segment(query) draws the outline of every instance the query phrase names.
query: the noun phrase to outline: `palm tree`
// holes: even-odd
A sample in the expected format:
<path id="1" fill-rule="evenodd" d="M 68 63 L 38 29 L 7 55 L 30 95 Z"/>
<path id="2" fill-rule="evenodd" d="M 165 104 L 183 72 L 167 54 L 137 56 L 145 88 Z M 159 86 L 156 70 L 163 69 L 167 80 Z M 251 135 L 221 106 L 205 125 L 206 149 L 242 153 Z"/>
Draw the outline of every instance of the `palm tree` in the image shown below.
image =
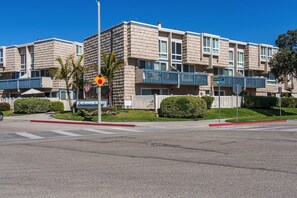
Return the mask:
<path id="1" fill-rule="evenodd" d="M 115 73 L 117 70 L 124 66 L 124 62 L 122 61 L 116 60 L 116 54 L 113 50 L 108 56 L 105 52 L 104 54 L 103 52 L 102 59 L 104 65 L 102 68 L 102 74 L 107 78 L 108 84 L 108 101 L 110 106 L 113 106 L 113 93 L 112 95 L 113 87 L 113 81 Z M 99 66 L 95 66 L 96 71 L 98 67 Z"/>
<path id="2" fill-rule="evenodd" d="M 71 56 L 69 56 L 65 59 L 65 63 L 61 57 L 59 57 L 55 60 L 60 63 L 60 67 L 58 70 L 56 74 L 56 79 L 60 80 L 64 80 L 66 84 L 67 96 L 68 96 L 69 106 L 71 110 L 72 113 L 74 113 L 74 109 L 73 108 L 71 99 L 70 94 L 70 88 L 69 90 L 70 85 L 70 81 L 72 77 L 73 69 L 72 62 L 73 58 L 72 54 Z"/>
<path id="3" fill-rule="evenodd" d="M 72 85 L 73 89 L 76 89 L 76 98 L 78 99 L 82 98 L 80 96 L 80 90 L 82 90 L 83 89 L 85 85 L 89 84 L 88 82 L 83 79 L 85 78 L 83 78 L 86 71 L 88 71 L 89 68 L 87 68 L 83 67 L 83 55 L 76 59 L 72 58 L 72 65 L 73 69 L 72 74 L 72 78 L 71 87 Z"/>

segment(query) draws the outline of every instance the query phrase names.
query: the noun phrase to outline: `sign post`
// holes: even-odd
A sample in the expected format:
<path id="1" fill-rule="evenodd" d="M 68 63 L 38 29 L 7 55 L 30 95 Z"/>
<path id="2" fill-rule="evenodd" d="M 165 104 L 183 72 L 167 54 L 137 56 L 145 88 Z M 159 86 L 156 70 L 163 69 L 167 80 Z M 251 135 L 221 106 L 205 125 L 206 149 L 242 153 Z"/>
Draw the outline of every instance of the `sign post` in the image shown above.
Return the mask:
<path id="1" fill-rule="evenodd" d="M 281 99 L 282 87 L 278 87 L 278 92 L 280 96 L 279 97 L 279 103 L 280 113 L 279 111 L 280 118 L 282 116 L 281 111 Z"/>
<path id="2" fill-rule="evenodd" d="M 219 88 L 219 94 L 218 92 L 219 98 L 219 102 L 218 100 L 219 105 L 218 103 L 219 109 L 218 115 L 219 119 L 219 122 L 221 122 L 220 116 L 221 112 L 219 111 L 221 111 L 220 104 L 220 97 L 221 91 L 220 90 L 221 82 L 224 81 L 224 78 L 220 77 L 217 77 L 212 80 L 214 81 L 218 84 Z"/>
<path id="3" fill-rule="evenodd" d="M 233 86 L 233 93 L 236 94 L 236 105 L 237 109 L 236 114 L 236 122 L 238 122 L 239 112 L 238 96 L 242 91 L 242 86 L 241 88 L 240 84 L 237 84 Z"/>
<path id="4" fill-rule="evenodd" d="M 99 73 L 94 79 L 94 80 L 98 86 L 98 103 L 97 101 L 98 107 L 98 123 L 101 123 L 101 88 L 106 81 L 106 79 L 103 75 Z"/>

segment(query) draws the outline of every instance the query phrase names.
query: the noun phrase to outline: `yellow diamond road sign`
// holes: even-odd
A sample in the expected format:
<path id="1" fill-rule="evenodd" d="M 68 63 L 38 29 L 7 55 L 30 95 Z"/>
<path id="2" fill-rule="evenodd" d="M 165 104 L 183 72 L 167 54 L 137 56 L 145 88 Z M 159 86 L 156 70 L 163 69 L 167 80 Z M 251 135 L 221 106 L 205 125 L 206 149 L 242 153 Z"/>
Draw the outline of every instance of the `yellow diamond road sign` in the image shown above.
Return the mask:
<path id="1" fill-rule="evenodd" d="M 103 86 L 106 81 L 106 78 L 101 74 L 97 75 L 94 79 L 94 80 L 99 87 Z"/>

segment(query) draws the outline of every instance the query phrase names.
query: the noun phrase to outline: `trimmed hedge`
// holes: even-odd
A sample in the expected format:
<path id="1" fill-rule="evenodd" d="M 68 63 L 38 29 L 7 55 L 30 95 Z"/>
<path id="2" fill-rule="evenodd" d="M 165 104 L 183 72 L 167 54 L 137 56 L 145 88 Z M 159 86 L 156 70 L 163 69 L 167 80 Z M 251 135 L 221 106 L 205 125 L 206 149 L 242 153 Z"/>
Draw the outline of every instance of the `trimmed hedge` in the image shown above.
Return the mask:
<path id="1" fill-rule="evenodd" d="M 43 113 L 47 112 L 51 110 L 51 107 L 50 100 L 46 99 L 42 99 L 31 98 L 27 99 L 17 99 L 14 103 L 14 111 L 15 113 L 30 114 L 39 113 Z"/>
<path id="2" fill-rule="evenodd" d="M 164 99 L 161 103 L 159 111 L 159 116 L 163 117 L 176 118 L 195 118 L 206 117 L 207 113 L 207 106 L 206 101 L 199 97 L 189 96 L 175 96 L 173 97 L 169 97 Z"/>
<path id="3" fill-rule="evenodd" d="M 63 102 L 57 101 L 51 101 L 50 103 L 50 107 L 51 111 L 58 112 L 64 111 L 64 106 Z"/>
<path id="4" fill-rule="evenodd" d="M 281 100 L 281 106 L 284 107 L 294 108 L 296 107 L 296 103 L 295 98 L 291 97 L 282 97 Z"/>
<path id="5" fill-rule="evenodd" d="M 10 110 L 10 104 L 8 103 L 3 102 L 1 103 L 0 104 L 0 111 L 6 111 Z"/>
<path id="6" fill-rule="evenodd" d="M 278 100 L 276 97 L 258 96 L 245 96 L 244 101 L 244 105 L 246 108 L 257 109 L 268 109 L 274 106 L 277 106 Z"/>
<path id="7" fill-rule="evenodd" d="M 207 107 L 207 109 L 211 109 L 213 101 L 215 100 L 215 98 L 211 96 L 202 96 L 201 98 L 206 101 Z"/>

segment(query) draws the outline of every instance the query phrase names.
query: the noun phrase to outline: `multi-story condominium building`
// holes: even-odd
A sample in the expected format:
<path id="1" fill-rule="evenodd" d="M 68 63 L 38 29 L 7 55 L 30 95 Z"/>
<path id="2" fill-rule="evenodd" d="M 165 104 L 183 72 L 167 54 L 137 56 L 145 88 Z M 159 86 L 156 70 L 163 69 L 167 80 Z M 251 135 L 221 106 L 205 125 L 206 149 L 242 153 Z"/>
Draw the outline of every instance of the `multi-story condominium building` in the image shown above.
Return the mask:
<path id="1" fill-rule="evenodd" d="M 62 99 L 66 99 L 65 81 L 54 79 L 54 73 L 60 66 L 56 59 L 57 57 L 61 57 L 64 61 L 67 56 L 72 55 L 79 56 L 83 54 L 83 44 L 81 43 L 52 38 L 53 39 L 39 40 L 34 42 L 21 45 L 17 45 L 4 47 L 0 47 L 0 97 L 19 97 L 24 92 L 32 88 L 36 89 L 44 93 L 46 97 L 50 97 Z"/>
<path id="2" fill-rule="evenodd" d="M 166 95 L 170 94 L 177 95 L 184 95 L 188 94 L 197 95 L 218 95 L 218 83 L 213 80 L 213 78 L 219 76 L 224 80 L 220 82 L 221 95 L 233 95 L 232 87 L 238 83 L 244 89 L 243 94 L 250 95 L 272 95 L 276 94 L 280 85 L 276 84 L 276 80 L 270 72 L 269 61 L 279 49 L 271 45 L 250 43 L 233 40 L 216 35 L 205 33 L 199 33 L 163 28 L 160 23 L 156 26 L 132 21 L 122 23 L 104 31 L 101 34 L 101 48 L 102 52 L 109 53 L 115 51 L 119 60 L 123 60 L 125 65 L 117 74 L 114 80 L 114 90 L 113 88 L 114 102 L 116 105 L 123 106 L 125 100 L 131 100 L 132 95 L 150 95 L 155 94 Z M 90 66 L 97 63 L 98 53 L 97 34 L 85 39 L 84 44 L 85 58 L 84 66 Z M 91 79 L 96 75 L 96 71 L 87 73 L 87 78 Z"/>

